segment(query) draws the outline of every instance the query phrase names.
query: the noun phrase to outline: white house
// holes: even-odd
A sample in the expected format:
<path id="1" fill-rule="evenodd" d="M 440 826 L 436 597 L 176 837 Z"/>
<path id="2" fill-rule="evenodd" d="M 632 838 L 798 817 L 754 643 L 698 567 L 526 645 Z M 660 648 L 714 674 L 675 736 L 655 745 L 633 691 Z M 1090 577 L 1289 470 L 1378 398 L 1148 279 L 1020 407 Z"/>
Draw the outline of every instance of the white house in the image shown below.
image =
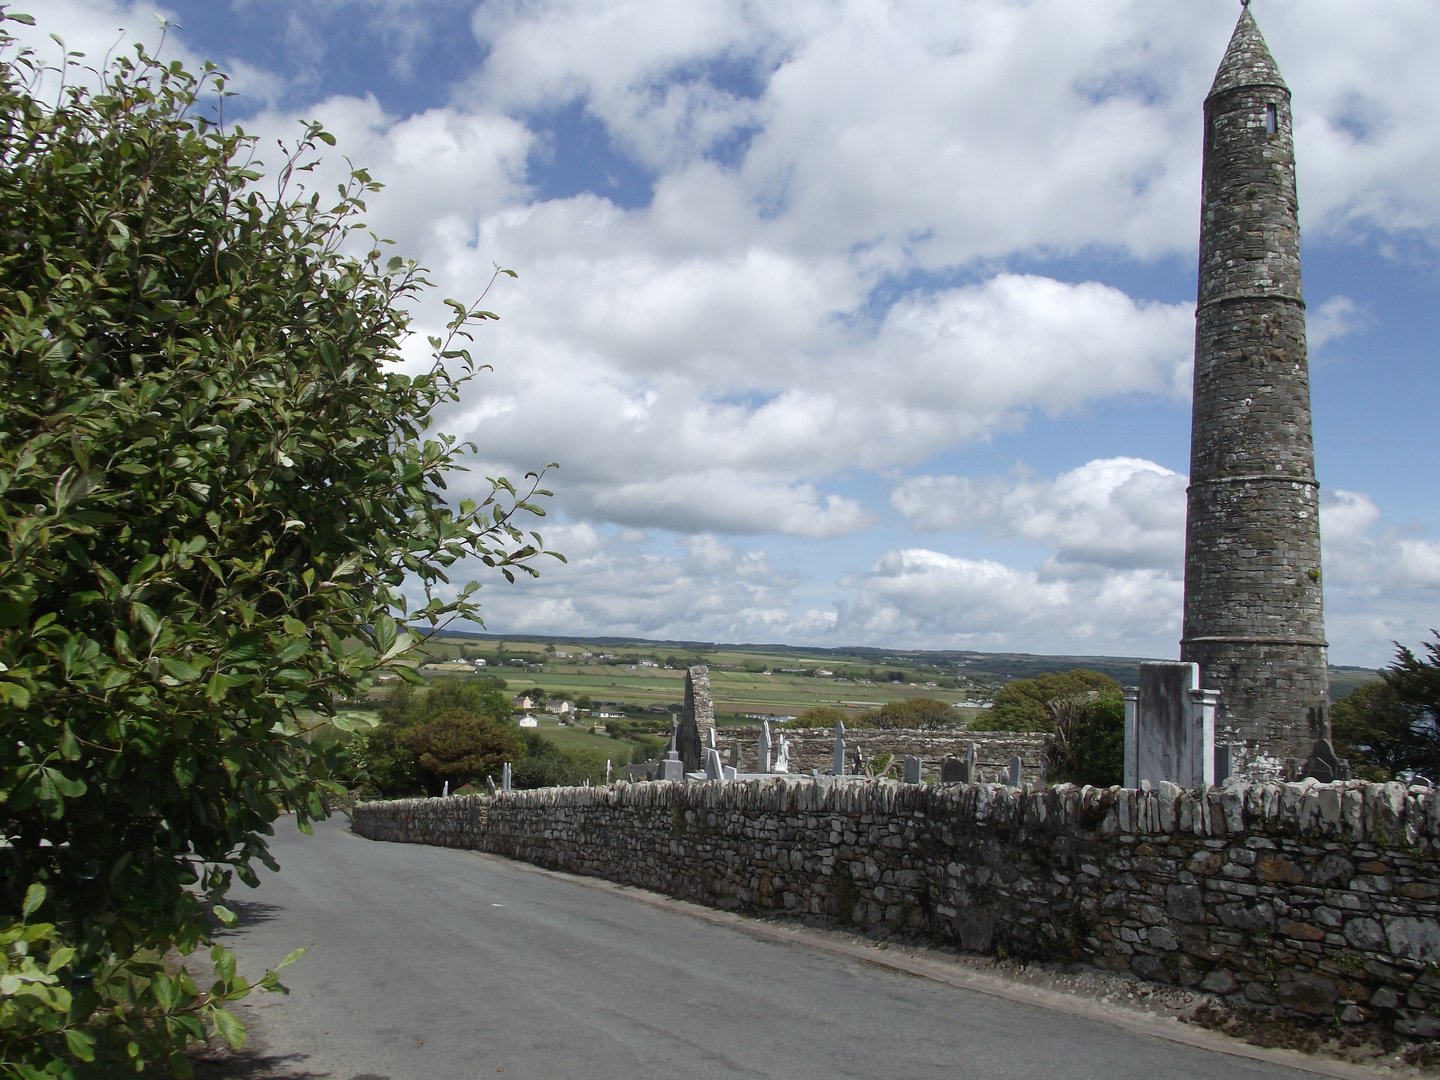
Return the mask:
<path id="1" fill-rule="evenodd" d="M 518 727 L 523 728 L 538 728 L 538 721 L 533 716 L 525 715 L 518 722 Z"/>

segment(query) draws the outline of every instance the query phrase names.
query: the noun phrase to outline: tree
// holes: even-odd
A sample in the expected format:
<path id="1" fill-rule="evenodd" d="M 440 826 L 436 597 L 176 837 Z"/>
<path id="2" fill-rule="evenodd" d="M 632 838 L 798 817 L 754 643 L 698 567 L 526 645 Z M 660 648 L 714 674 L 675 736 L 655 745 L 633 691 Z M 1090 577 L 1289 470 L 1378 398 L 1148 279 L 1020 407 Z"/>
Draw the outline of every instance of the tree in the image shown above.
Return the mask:
<path id="1" fill-rule="evenodd" d="M 253 140 L 210 121 L 201 94 L 224 84 L 209 64 L 201 78 L 137 52 L 98 74 L 98 91 L 71 79 L 58 104 L 34 96 L 40 65 L 0 33 L 0 326 L 7 363 L 0 384 L 0 654 L 0 802 L 4 805 L 0 879 L 0 1060 L 56 1076 L 111 1075 L 159 1058 L 185 1071 L 181 1049 L 209 1023 L 237 1044 L 244 1029 L 222 1006 L 245 991 L 228 951 L 214 952 L 220 985 L 210 994 L 159 962 L 173 948 L 183 957 L 208 941 L 210 918 L 231 919 L 222 902 L 233 877 L 254 885 L 256 862 L 273 867 L 263 836 L 289 811 L 304 830 L 341 790 L 329 752 L 305 742 L 306 714 L 332 715 L 332 701 L 356 698 L 379 667 L 409 678 L 405 588 L 424 597 L 408 617 L 436 626 L 453 617 L 479 618 L 474 584 L 449 592 L 446 569 L 469 555 L 507 577 L 530 572 L 544 542 L 518 529 L 525 514 L 540 513 L 538 473 L 522 488 L 496 477 L 476 499 L 448 505 L 443 490 L 464 446 L 430 430 L 433 415 L 475 371 L 463 340 L 490 312 L 451 301 L 450 339 L 431 338 L 433 365 L 411 376 L 394 366 L 410 327 L 406 307 L 427 284 L 417 267 L 367 245 L 351 256 L 364 197 L 378 187 L 362 169 L 330 200 L 298 187 L 331 135 L 309 124 L 265 191 Z M 39 962 L 48 983 L 9 978 Z"/>
<path id="2" fill-rule="evenodd" d="M 1438 640 L 1422 645 L 1429 659 L 1421 659 L 1409 648 L 1397 645 L 1396 660 L 1381 673 L 1381 681 L 1365 684 L 1332 705 L 1332 733 L 1338 755 L 1348 758 L 1362 775 L 1375 780 L 1386 780 L 1406 772 L 1417 772 L 1432 779 L 1440 779 L 1440 635 L 1431 630 Z"/>
<path id="3" fill-rule="evenodd" d="M 1036 731 L 1047 732 L 1052 730 L 1053 718 L 1049 705 L 1053 701 L 1095 691 L 1105 695 L 1119 695 L 1120 685 L 1104 673 L 1083 669 L 1073 669 L 1063 673 L 1047 673 L 1032 679 L 1017 679 L 1002 686 L 994 695 L 992 708 L 970 725 L 977 730 Z"/>
<path id="4" fill-rule="evenodd" d="M 517 762 L 524 756 L 525 750 L 516 730 L 509 722 L 478 715 L 462 709 L 446 709 L 424 723 L 400 730 L 396 742 L 415 753 L 421 772 L 421 781 L 431 794 L 439 794 L 446 780 L 454 787 L 498 773 L 504 762 Z"/>
<path id="5" fill-rule="evenodd" d="M 1112 786 L 1123 782 L 1124 760 L 1124 701 L 1122 695 L 1091 693 L 1055 699 L 1048 703 L 1052 717 L 1052 734 L 1046 742 L 1047 779 L 1053 782 L 1070 782 L 1083 785 Z"/>

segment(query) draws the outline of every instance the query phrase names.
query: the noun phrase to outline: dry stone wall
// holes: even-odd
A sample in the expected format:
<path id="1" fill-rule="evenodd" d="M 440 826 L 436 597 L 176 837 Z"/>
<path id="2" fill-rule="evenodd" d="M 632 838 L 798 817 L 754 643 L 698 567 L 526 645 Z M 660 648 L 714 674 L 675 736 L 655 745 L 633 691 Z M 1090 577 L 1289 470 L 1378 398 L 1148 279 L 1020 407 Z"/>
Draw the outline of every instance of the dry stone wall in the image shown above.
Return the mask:
<path id="1" fill-rule="evenodd" d="M 1158 791 L 991 785 L 906 785 L 890 781 L 794 777 L 747 783 L 649 783 L 366 804 L 355 808 L 353 830 L 368 838 L 478 849 L 548 867 L 651 889 L 708 905 L 757 913 L 784 913 L 857 927 L 877 936 L 911 931 L 978 952 L 1091 963 L 1151 980 L 1197 986 L 1285 1014 L 1353 1023 L 1375 1020 L 1411 1036 L 1440 1036 L 1439 803 L 1432 788 L 1357 783 L 1238 785 L 1192 792 L 1164 783 Z"/>

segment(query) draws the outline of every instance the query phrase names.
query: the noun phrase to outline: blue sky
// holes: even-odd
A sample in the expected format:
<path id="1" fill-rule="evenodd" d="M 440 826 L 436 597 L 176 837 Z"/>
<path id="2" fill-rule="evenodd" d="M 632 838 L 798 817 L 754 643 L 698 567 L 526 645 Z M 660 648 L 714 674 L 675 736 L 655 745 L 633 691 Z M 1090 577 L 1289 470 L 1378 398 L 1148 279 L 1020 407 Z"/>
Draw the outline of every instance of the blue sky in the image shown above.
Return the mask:
<path id="1" fill-rule="evenodd" d="M 438 295 L 475 295 L 497 260 L 520 272 L 491 298 L 502 318 L 478 344 L 494 366 L 445 421 L 478 445 L 477 475 L 560 461 L 546 538 L 571 559 L 534 583 L 485 589 L 492 631 L 1175 656 L 1178 650 L 1201 104 L 1240 7 L 1228 0 L 859 0 L 758 6 L 736 0 L 464 0 L 193 0 L 167 4 L 167 55 L 214 60 L 234 76 L 229 115 L 266 140 L 292 135 L 298 118 L 320 118 L 340 139 L 320 178 L 333 181 L 347 155 L 388 185 L 372 205 L 374 227 L 432 270 Z M 1293 90 L 1331 659 L 1377 665 L 1440 622 L 1440 525 L 1431 430 L 1440 387 L 1440 188 L 1440 7 L 1397 0 L 1255 0 L 1254 12 Z M 50 0 L 39 25 L 97 57 L 123 36 L 157 40 L 153 7 L 110 0 Z M 422 304 L 422 329 L 441 316 Z"/>

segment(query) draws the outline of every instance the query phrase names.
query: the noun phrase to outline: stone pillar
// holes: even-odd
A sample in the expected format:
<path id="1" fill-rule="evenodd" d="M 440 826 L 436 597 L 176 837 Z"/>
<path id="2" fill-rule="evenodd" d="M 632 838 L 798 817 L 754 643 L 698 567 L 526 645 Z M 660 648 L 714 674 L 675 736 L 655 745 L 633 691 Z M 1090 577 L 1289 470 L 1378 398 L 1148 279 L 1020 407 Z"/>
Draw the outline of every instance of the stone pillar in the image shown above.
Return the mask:
<path id="1" fill-rule="evenodd" d="M 1138 788 L 1139 781 L 1137 728 L 1139 687 L 1124 687 L 1123 691 L 1124 701 L 1124 737 L 1123 786 L 1128 789 Z"/>
<path id="2" fill-rule="evenodd" d="M 832 767 L 832 775 L 840 776 L 846 774 L 845 746 L 844 735 L 845 735 L 843 721 L 839 721 L 836 725 Z"/>

